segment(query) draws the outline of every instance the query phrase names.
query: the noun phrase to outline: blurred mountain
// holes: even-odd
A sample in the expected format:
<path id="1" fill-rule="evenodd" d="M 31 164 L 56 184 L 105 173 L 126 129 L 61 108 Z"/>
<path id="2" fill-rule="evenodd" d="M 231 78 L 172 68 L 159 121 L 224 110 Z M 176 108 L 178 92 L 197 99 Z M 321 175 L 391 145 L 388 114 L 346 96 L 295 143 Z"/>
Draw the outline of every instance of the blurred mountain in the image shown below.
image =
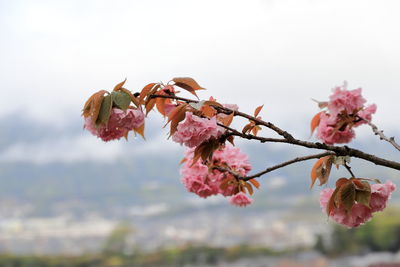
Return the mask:
<path id="1" fill-rule="evenodd" d="M 207 200 L 198 199 L 192 194 L 187 192 L 180 182 L 179 173 L 179 162 L 182 157 L 183 148 L 169 140 L 165 140 L 166 131 L 159 132 L 159 121 L 146 126 L 147 142 L 135 137 L 128 142 L 124 141 L 104 143 L 82 130 L 81 120 L 65 121 L 63 125 L 56 125 L 35 121 L 17 114 L 13 114 L 0 119 L 1 126 L 0 133 L 0 202 L 8 208 L 28 203 L 31 207 L 25 211 L 24 215 L 53 216 L 62 212 L 78 216 L 91 211 L 107 216 L 123 217 L 127 208 L 135 206 L 166 203 L 175 210 L 187 210 L 188 206 L 201 204 L 227 208 L 227 203 L 218 197 Z M 313 161 L 295 164 L 271 173 L 261 178 L 262 188 L 255 193 L 255 204 L 249 209 L 298 205 L 299 197 L 306 197 L 310 195 L 309 184 L 309 173 Z M 254 172 L 286 160 L 310 153 L 306 149 L 274 144 L 262 144 L 237 141 L 238 145 L 249 155 Z M 353 167 L 355 173 L 361 177 L 373 177 L 387 179 L 400 180 L 398 175 L 395 171 L 354 160 Z M 393 159 L 399 159 L 398 153 L 388 145 L 381 142 L 374 135 L 367 139 L 359 141 L 351 145 Z M 332 175 L 339 177 L 347 174 L 340 170 Z M 310 192 L 314 197 L 318 194 L 319 188 Z"/>

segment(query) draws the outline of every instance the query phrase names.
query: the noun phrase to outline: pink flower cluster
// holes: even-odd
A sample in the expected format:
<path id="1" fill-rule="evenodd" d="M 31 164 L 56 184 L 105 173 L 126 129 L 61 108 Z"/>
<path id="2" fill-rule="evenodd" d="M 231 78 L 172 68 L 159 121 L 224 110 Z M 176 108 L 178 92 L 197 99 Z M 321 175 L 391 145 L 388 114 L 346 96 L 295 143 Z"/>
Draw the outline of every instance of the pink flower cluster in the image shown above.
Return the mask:
<path id="1" fill-rule="evenodd" d="M 396 189 L 396 185 L 391 182 L 392 181 L 388 181 L 384 184 L 375 184 L 371 185 L 371 193 L 370 208 L 364 205 L 359 203 L 355 203 L 352 208 L 351 212 L 347 213 L 343 207 L 338 207 L 333 209 L 329 215 L 332 219 L 338 223 L 346 226 L 350 228 L 359 226 L 363 224 L 372 218 L 372 214 L 375 212 L 383 211 L 385 208 L 390 197 L 392 192 Z M 327 205 L 335 189 L 330 188 L 326 188 L 321 192 L 320 197 L 320 205 L 324 212 L 326 212 Z"/>
<path id="2" fill-rule="evenodd" d="M 185 156 L 186 160 L 181 168 L 182 182 L 188 191 L 196 194 L 201 197 L 206 198 L 212 195 L 220 194 L 224 196 L 233 196 L 230 201 L 234 205 L 242 206 L 250 204 L 252 201 L 245 194 L 241 193 L 235 194 L 236 188 L 232 185 L 230 185 L 226 188 L 224 190 L 220 188 L 221 183 L 227 178 L 227 174 L 216 170 L 209 171 L 208 165 L 203 164 L 200 160 L 193 164 L 194 149 L 187 149 Z M 241 152 L 239 148 L 236 148 L 229 144 L 226 145 L 213 153 L 213 160 L 214 164 L 227 165 L 236 172 L 245 175 L 250 171 L 251 167 L 247 155 Z"/>
<path id="3" fill-rule="evenodd" d="M 144 121 L 144 113 L 139 109 L 132 109 L 122 110 L 117 108 L 113 108 L 112 110 L 107 124 L 98 126 L 95 125 L 95 123 L 90 116 L 85 118 L 85 122 L 84 127 L 88 130 L 94 135 L 100 138 L 104 141 L 108 141 L 118 139 L 127 135 L 130 130 L 136 129 L 143 125 Z"/>
<path id="4" fill-rule="evenodd" d="M 185 116 L 185 120 L 180 122 L 177 127 L 177 131 L 173 134 L 172 139 L 176 142 L 184 145 L 190 148 L 196 147 L 205 141 L 213 137 L 218 138 L 221 133 L 218 128 L 216 118 L 214 117 L 210 119 L 206 118 L 202 118 L 194 115 L 190 112 L 186 112 Z"/>
<path id="5" fill-rule="evenodd" d="M 357 119 L 357 116 L 371 121 L 372 115 L 376 112 L 377 106 L 373 104 L 366 107 L 364 105 L 366 101 L 361 94 L 361 88 L 353 90 L 347 90 L 347 86 L 345 83 L 343 86 L 334 88 L 333 93 L 330 97 L 330 100 L 327 105 L 329 112 L 321 113 L 319 126 L 318 127 L 317 137 L 327 144 L 342 143 L 348 143 L 356 136 L 353 127 L 359 126 L 367 122 Z"/>

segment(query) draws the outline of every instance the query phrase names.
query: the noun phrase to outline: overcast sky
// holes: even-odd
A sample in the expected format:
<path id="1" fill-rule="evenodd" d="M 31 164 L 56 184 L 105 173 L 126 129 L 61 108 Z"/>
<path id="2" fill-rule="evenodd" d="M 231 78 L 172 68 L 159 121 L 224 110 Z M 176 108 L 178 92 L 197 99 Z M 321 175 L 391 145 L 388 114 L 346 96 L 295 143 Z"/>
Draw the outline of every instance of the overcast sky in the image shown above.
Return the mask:
<path id="1" fill-rule="evenodd" d="M 260 104 L 265 104 L 264 118 L 295 131 L 304 120 L 310 118 L 318 110 L 310 98 L 327 99 L 333 86 L 339 85 L 346 79 L 351 89 L 361 87 L 368 102 L 378 104 L 378 112 L 374 120 L 385 129 L 398 129 L 400 88 L 400 1 L 336 0 L 332 1 L 316 0 L 286 0 L 168 1 L 162 0 L 132 1 L 53 1 L 12 1 L 0 0 L 0 83 L 2 95 L 0 99 L 0 116 L 17 111 L 45 120 L 66 120 L 80 115 L 81 106 L 87 97 L 96 90 L 112 88 L 116 83 L 128 77 L 127 88 L 137 91 L 149 82 L 166 81 L 177 76 L 191 76 L 209 90 L 200 93 L 200 98 L 208 98 L 211 94 L 223 103 L 237 103 L 243 111 L 251 111 Z"/>

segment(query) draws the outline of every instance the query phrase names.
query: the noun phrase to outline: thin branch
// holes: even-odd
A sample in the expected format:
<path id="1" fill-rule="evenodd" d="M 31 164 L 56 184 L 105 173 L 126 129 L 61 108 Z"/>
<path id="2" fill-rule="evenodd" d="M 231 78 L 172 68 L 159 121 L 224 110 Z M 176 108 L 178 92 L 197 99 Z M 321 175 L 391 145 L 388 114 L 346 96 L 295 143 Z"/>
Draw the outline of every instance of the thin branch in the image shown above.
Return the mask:
<path id="1" fill-rule="evenodd" d="M 352 177 L 353 179 L 355 176 L 353 172 L 352 173 L 351 167 L 346 164 L 348 163 L 345 163 L 344 166 L 350 174 Z"/>
<path id="2" fill-rule="evenodd" d="M 269 138 L 257 136 L 249 134 L 244 134 L 232 128 L 228 127 L 232 135 L 241 137 L 250 140 L 257 140 L 262 143 L 269 142 L 275 142 L 284 143 L 315 149 L 325 150 L 334 152 L 337 156 L 347 156 L 359 158 L 373 163 L 377 165 L 383 166 L 394 169 L 400 170 L 400 162 L 384 159 L 347 146 L 338 146 L 328 145 L 323 143 L 317 142 L 312 142 L 296 139 L 291 135 L 285 131 L 284 131 L 273 124 L 256 118 L 247 114 L 229 109 L 224 107 L 214 106 L 215 108 L 220 110 L 225 113 L 229 113 L 234 112 L 234 114 L 254 121 L 258 124 L 263 125 L 273 130 L 279 134 L 284 137 L 284 139 L 274 138 Z M 189 99 L 180 97 L 172 96 L 151 95 L 151 97 L 158 97 L 175 99 L 187 102 L 188 103 L 198 103 L 199 101 Z"/>
<path id="3" fill-rule="evenodd" d="M 377 126 L 368 120 L 365 119 L 361 117 L 359 117 L 359 118 L 367 123 L 372 129 L 375 135 L 377 135 L 381 138 L 380 139 L 388 142 L 394 147 L 398 150 L 400 151 L 400 146 L 397 142 L 396 144 L 394 137 L 392 137 L 388 138 L 388 137 L 384 135 L 383 130 L 379 130 Z"/>
<path id="4" fill-rule="evenodd" d="M 331 152 L 323 152 L 325 153 L 321 153 L 307 156 L 301 157 L 297 157 L 293 159 L 279 164 L 268 168 L 263 171 L 262 171 L 250 176 L 244 177 L 243 180 L 247 181 L 251 179 L 259 177 L 267 173 L 271 172 L 275 170 L 289 165 L 295 163 L 312 159 L 322 158 L 322 157 L 330 155 L 335 155 L 335 153 Z"/>

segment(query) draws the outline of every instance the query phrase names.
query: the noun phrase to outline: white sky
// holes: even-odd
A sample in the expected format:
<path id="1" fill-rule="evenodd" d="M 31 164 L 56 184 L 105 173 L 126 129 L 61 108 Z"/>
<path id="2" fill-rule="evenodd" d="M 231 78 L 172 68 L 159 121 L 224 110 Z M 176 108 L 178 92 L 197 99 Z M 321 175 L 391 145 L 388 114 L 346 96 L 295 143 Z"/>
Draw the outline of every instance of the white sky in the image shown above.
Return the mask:
<path id="1" fill-rule="evenodd" d="M 185 0 L 164 1 L 160 0 L 134 1 L 12 1 L 0 0 L 0 86 L 2 94 L 0 101 L 0 116 L 15 111 L 22 111 L 41 120 L 60 121 L 79 115 L 82 104 L 94 90 L 111 88 L 127 76 L 129 89 L 138 90 L 148 83 L 155 81 L 166 81 L 175 76 L 191 76 L 209 90 L 200 94 L 200 98 L 208 98 L 211 94 L 223 103 L 237 103 L 243 111 L 251 111 L 260 104 L 266 104 L 262 117 L 294 131 L 309 127 L 302 124 L 318 111 L 310 98 L 327 99 L 331 88 L 347 80 L 351 89 L 361 86 L 368 103 L 378 103 L 378 113 L 374 120 L 385 129 L 399 129 L 400 47 L 400 1 L 338 0 L 331 1 L 317 0 L 269 0 L 225 1 L 209 0 L 195 1 Z"/>

